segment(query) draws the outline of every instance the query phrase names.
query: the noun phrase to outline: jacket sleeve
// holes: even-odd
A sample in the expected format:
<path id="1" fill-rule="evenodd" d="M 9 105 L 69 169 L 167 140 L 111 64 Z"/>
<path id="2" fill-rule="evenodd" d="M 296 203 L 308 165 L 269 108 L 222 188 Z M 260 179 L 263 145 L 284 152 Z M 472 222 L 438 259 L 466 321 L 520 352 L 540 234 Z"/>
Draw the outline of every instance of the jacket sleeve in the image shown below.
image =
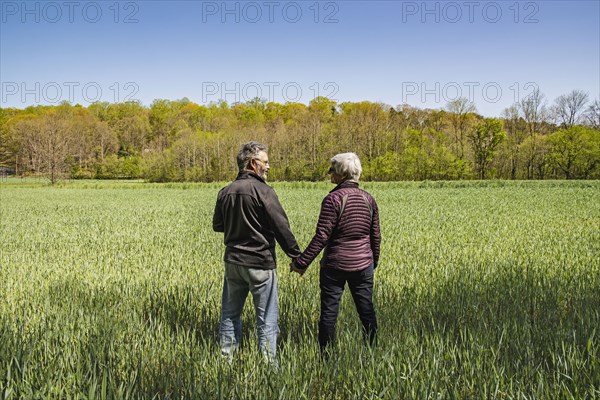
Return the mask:
<path id="1" fill-rule="evenodd" d="M 319 218 L 317 223 L 316 232 L 308 246 L 299 258 L 295 260 L 295 264 L 301 268 L 307 268 L 327 244 L 334 230 L 337 220 L 337 211 L 332 196 L 327 195 L 322 203 Z"/>
<path id="2" fill-rule="evenodd" d="M 216 203 L 213 216 L 213 230 L 216 232 L 224 232 L 224 223 L 221 204 L 221 192 L 219 192 Z"/>
<path id="3" fill-rule="evenodd" d="M 381 238 L 380 231 L 380 223 L 379 216 L 378 207 L 374 199 L 372 199 L 373 214 L 372 219 L 370 233 L 370 239 L 374 262 L 374 269 L 378 266 L 380 251 Z"/>
<path id="4" fill-rule="evenodd" d="M 271 228 L 277 241 L 287 256 L 293 259 L 297 258 L 301 254 L 300 249 L 290 227 L 288 218 L 273 189 L 269 188 L 265 194 L 263 200 L 263 205 Z"/>

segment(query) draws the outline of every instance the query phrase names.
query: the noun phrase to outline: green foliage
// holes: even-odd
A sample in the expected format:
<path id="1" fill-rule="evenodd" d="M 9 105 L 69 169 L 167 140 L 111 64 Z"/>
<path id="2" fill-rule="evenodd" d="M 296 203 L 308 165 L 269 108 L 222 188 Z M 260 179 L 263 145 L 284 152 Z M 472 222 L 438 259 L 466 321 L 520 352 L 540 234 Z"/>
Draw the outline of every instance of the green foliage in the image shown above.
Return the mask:
<path id="1" fill-rule="evenodd" d="M 141 171 L 141 157 L 137 156 L 125 157 L 120 158 L 115 154 L 109 156 L 101 163 L 97 164 L 95 178 L 98 179 L 132 179 L 140 177 Z"/>
<path id="2" fill-rule="evenodd" d="M 472 146 L 475 159 L 476 168 L 480 179 L 485 179 L 487 166 L 491 160 L 496 149 L 501 142 L 505 140 L 506 135 L 503 129 L 503 124 L 501 120 L 490 118 L 486 118 L 476 125 L 472 133 L 468 135 L 469 140 Z"/>
<path id="3" fill-rule="evenodd" d="M 597 167 L 600 163 L 600 132 L 595 130 L 579 126 L 573 126 L 566 129 L 559 130 L 550 135 L 548 139 L 552 147 L 550 154 L 550 160 L 551 164 L 563 173 L 566 179 L 586 179 L 600 176 Z"/>
<path id="4" fill-rule="evenodd" d="M 98 177 L 109 178 L 146 176 L 152 181 L 226 181 L 236 174 L 234 157 L 243 141 L 255 140 L 267 143 L 272 161 L 271 180 L 322 180 L 329 160 L 335 153 L 352 151 L 358 154 L 365 167 L 363 178 L 367 180 L 434 180 L 486 178 L 517 179 L 550 179 L 563 178 L 592 179 L 600 177 L 598 130 L 593 129 L 595 107 L 576 120 L 589 122 L 590 129 L 577 125 L 561 130 L 542 119 L 541 93 L 536 92 L 536 97 L 506 109 L 502 119 L 484 118 L 477 114 L 475 106 L 464 97 L 449 103 L 445 110 L 420 109 L 404 105 L 396 107 L 367 101 L 338 103 L 323 97 L 314 98 L 308 105 L 297 103 L 278 104 L 257 98 L 244 103 L 229 104 L 225 102 L 198 105 L 186 98 L 174 101 L 158 98 L 148 108 L 137 102 L 91 104 L 88 108 L 68 105 L 29 107 L 24 110 L 0 109 L 0 167 L 18 172 L 77 178 Z M 44 151 L 40 132 L 52 132 L 56 143 L 65 143 L 51 161 Z M 51 118 L 55 118 L 58 129 L 47 129 Z M 119 165 L 132 158 L 138 161 L 128 166 Z"/>
<path id="5" fill-rule="evenodd" d="M 381 181 L 392 181 L 400 179 L 400 171 L 401 161 L 398 154 L 388 151 L 385 155 L 375 158 L 366 168 L 366 178 L 370 180 Z"/>
<path id="6" fill-rule="evenodd" d="M 149 182 L 167 182 L 176 180 L 176 174 L 171 157 L 171 153 L 167 152 L 162 153 L 158 153 L 147 155 L 144 158 L 141 167 L 141 176 Z"/>

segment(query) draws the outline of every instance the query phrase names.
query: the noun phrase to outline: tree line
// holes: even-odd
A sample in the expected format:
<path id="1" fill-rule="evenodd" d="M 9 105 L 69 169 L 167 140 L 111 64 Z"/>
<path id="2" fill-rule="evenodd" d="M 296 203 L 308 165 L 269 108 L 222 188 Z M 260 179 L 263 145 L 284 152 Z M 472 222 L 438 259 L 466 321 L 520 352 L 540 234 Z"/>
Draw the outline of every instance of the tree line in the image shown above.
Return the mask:
<path id="1" fill-rule="evenodd" d="M 174 101 L 159 99 L 147 107 L 138 102 L 94 103 L 86 107 L 65 103 L 55 106 L 34 106 L 23 109 L 0 108 L 0 171 L 21 176 L 33 174 L 47 176 L 51 182 L 65 178 L 127 179 L 141 178 L 154 182 L 179 181 L 220 181 L 232 179 L 238 173 L 234 158 L 241 143 L 254 139 L 268 144 L 271 162 L 270 180 L 322 180 L 326 175 L 330 157 L 336 153 L 352 151 L 358 154 L 363 164 L 363 180 L 546 179 L 600 179 L 600 100 L 590 101 L 588 94 L 578 89 L 560 96 L 549 105 L 541 91 L 537 90 L 504 110 L 499 118 L 486 118 L 478 114 L 475 105 L 464 97 L 453 100 L 441 109 L 421 109 L 404 104 L 396 107 L 367 101 L 338 103 L 320 96 L 308 104 L 268 102 L 259 98 L 243 103 L 229 104 L 225 102 L 197 105 L 186 98 Z"/>

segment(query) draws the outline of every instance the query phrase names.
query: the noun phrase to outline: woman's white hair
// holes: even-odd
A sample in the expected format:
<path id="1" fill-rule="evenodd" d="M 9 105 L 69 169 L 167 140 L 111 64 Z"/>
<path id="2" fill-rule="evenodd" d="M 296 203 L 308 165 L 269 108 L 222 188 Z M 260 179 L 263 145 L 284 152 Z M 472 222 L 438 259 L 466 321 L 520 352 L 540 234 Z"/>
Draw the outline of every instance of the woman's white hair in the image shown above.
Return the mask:
<path id="1" fill-rule="evenodd" d="M 361 163 L 358 156 L 354 153 L 340 153 L 331 158 L 331 170 L 335 171 L 339 175 L 349 180 L 358 181 L 362 172 L 362 168 Z"/>

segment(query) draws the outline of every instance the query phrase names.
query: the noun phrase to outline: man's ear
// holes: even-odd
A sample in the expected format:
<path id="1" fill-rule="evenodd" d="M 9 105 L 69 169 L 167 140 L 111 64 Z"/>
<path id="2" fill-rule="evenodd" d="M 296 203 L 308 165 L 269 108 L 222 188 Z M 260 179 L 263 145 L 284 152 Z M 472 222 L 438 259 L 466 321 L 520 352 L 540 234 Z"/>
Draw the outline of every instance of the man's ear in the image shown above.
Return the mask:
<path id="1" fill-rule="evenodd" d="M 255 159 L 251 159 L 248 165 L 249 169 L 255 173 L 257 173 L 256 161 Z"/>

